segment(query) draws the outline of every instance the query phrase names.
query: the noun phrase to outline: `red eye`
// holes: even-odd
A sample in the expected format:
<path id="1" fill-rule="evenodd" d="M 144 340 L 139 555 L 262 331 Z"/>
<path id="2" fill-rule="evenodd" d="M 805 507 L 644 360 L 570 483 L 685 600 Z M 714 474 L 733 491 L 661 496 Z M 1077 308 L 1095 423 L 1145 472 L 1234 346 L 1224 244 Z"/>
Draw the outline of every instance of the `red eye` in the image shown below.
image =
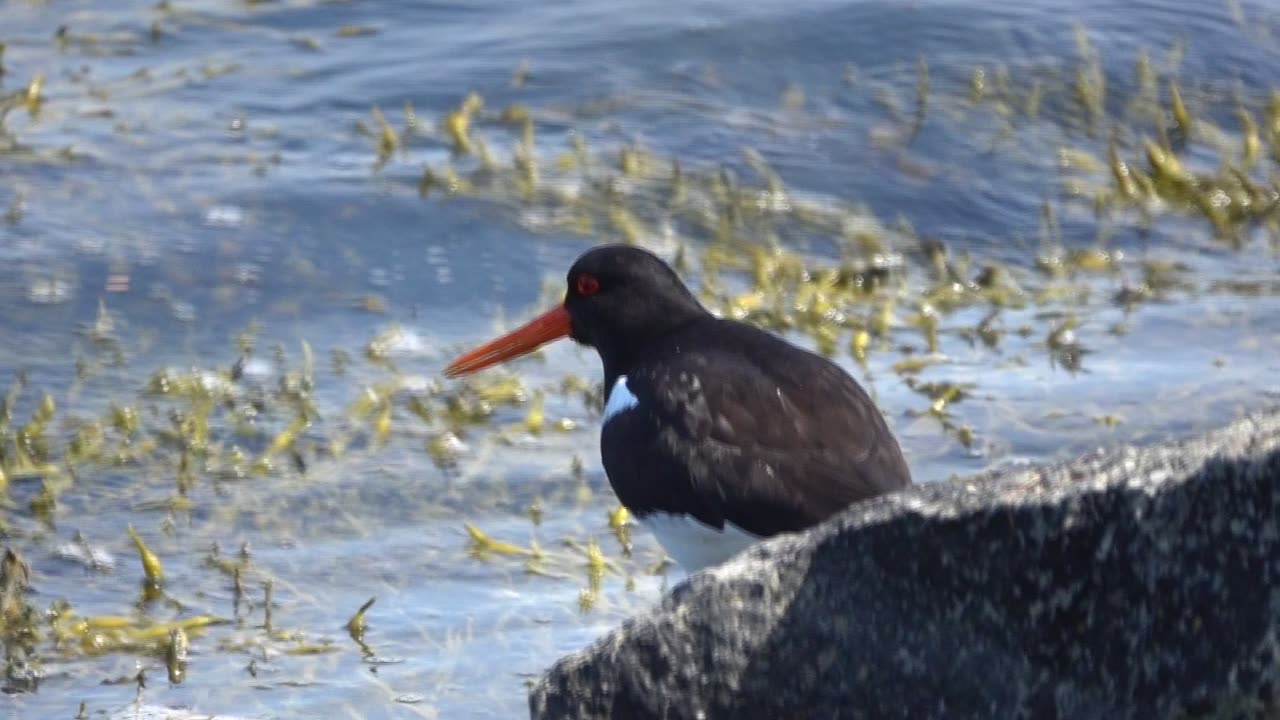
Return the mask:
<path id="1" fill-rule="evenodd" d="M 594 295 L 599 291 L 600 287 L 599 281 L 593 275 L 585 274 L 578 277 L 576 283 L 576 288 L 578 293 L 583 296 L 590 296 Z"/>

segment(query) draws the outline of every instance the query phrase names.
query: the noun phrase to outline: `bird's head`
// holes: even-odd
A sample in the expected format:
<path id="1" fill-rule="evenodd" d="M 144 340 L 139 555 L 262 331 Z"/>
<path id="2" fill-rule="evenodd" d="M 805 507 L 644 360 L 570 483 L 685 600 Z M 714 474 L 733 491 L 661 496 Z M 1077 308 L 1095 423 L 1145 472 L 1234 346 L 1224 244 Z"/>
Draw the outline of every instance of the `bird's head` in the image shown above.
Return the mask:
<path id="1" fill-rule="evenodd" d="M 562 303 L 515 330 L 470 351 L 452 362 L 445 370 L 446 376 L 457 377 L 522 356 L 550 342 L 565 337 L 597 349 L 606 363 L 630 353 L 682 325 L 687 320 L 708 314 L 670 266 L 649 251 L 627 245 L 605 245 L 588 251 L 578 258 L 567 274 L 565 298 Z"/>

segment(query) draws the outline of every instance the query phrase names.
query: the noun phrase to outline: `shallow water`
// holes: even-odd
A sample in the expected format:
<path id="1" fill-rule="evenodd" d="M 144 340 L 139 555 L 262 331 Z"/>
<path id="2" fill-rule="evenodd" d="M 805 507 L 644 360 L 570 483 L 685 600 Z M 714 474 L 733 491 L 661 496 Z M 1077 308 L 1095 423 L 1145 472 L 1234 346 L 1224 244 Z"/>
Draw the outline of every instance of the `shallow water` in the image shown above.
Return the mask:
<path id="1" fill-rule="evenodd" d="M 68 418 L 95 418 L 112 402 L 137 405 L 147 428 L 164 428 L 173 405 L 141 393 L 158 368 L 228 372 L 240 356 L 235 337 L 256 321 L 258 344 L 234 395 L 267 397 L 311 346 L 316 417 L 298 445 L 306 472 L 285 462 L 235 480 L 210 463 L 178 494 L 176 450 L 119 465 L 80 467 L 46 514 L 31 507 L 53 481 L 21 476 L 10 481 L 3 528 L 33 569 L 31 604 L 42 609 L 63 598 L 79 613 L 162 619 L 205 614 L 234 620 L 193 637 L 186 681 L 166 684 L 162 655 L 39 646 L 40 689 L 0 698 L 12 717 L 73 717 L 83 701 L 92 718 L 142 704 L 257 717 L 506 717 L 522 715 L 526 680 L 658 598 L 681 574 L 653 571 L 662 554 L 640 527 L 629 559 L 607 521 L 616 504 L 599 467 L 595 404 L 557 389 L 567 372 L 598 382 L 593 354 L 564 344 L 515 366 L 526 392 L 482 424 L 454 427 L 438 418 L 452 388 L 438 373 L 453 353 L 540 309 L 574 257 L 593 242 L 623 239 L 623 223 L 577 225 L 578 199 L 607 183 L 639 220 L 638 240 L 668 256 L 685 249 L 694 281 L 712 275 L 701 252 L 720 241 L 658 199 L 652 185 L 611 169 L 625 145 L 709 178 L 723 164 L 742 187 L 760 185 L 741 148 L 757 149 L 786 184 L 794 211 L 750 216 L 732 248 L 762 247 L 770 238 L 816 267 L 848 252 L 826 229 L 794 219 L 803 208 L 870 231 L 904 264 L 893 321 L 860 366 L 842 334 L 835 355 L 869 386 L 899 434 L 918 481 L 1204 430 L 1279 397 L 1280 307 L 1275 240 L 1259 225 L 1236 246 L 1217 240 L 1202 217 L 1154 202 L 1149 228 L 1130 210 L 1100 223 L 1088 202 L 1068 196 L 1059 148 L 1083 148 L 1106 163 L 1106 133 L 1091 136 L 1071 98 L 1083 26 L 1098 56 L 1114 119 L 1137 90 L 1133 66 L 1144 49 L 1163 77 L 1178 77 L 1194 113 L 1221 126 L 1223 147 L 1239 146 L 1232 111 L 1238 102 L 1261 114 L 1280 66 L 1280 11 L 1266 3 L 1086 2 L 709 2 L 400 3 L 280 1 L 91 2 L 10 0 L 0 7 L 1 97 L 44 75 L 39 112 L 14 107 L 4 118 L 12 143 L 0 142 L 0 377 L 28 372 L 14 423 L 26 422 L 44 391 L 56 400 L 55 447 L 73 433 Z M 918 372 L 920 381 L 964 386 L 942 421 L 894 363 L 927 353 L 914 305 L 930 280 L 916 237 L 944 241 L 952 257 L 1005 265 L 1033 299 L 1000 315 L 994 348 L 969 333 L 989 310 L 981 304 L 942 314 L 937 362 Z M 418 193 L 424 165 L 472 167 L 475 159 L 453 157 L 439 121 L 475 90 L 491 113 L 518 102 L 532 110 L 542 186 L 559 189 L 530 201 L 503 179 L 520 134 L 489 115 L 475 123 L 501 165 L 497 181 L 454 196 Z M 968 101 L 977 66 L 995 89 L 1005 66 L 1024 106 L 1035 82 L 1045 91 L 1035 116 Z M 247 434 L 212 428 L 218 449 L 262 453 L 293 415 L 268 403 Z M 165 563 L 169 601 L 138 603 L 141 569 L 124 529 L 134 524 Z M 1058 242 L 1067 250 L 1104 248 L 1113 269 L 1050 279 L 1035 269 Z M 400 380 L 386 439 L 347 412 L 367 386 Z M 472 557 L 464 522 L 525 549 L 535 540 L 549 557 L 527 573 L 525 556 Z M 1114 297 L 1143 279 L 1142 262 L 1181 263 L 1176 283 L 1130 305 Z M 245 595 L 237 609 L 232 579 L 206 562 L 215 543 L 232 560 L 246 545 Z M 547 424 L 565 417 L 574 427 L 531 434 L 523 423 L 533 389 L 545 388 Z M 452 428 L 466 445 L 455 467 L 434 464 L 426 446 Z M 371 339 L 395 326 L 404 330 L 389 367 L 364 359 Z M 1065 364 L 1046 339 L 1065 314 L 1080 319 Z M 908 141 L 922 56 L 932 95 L 919 131 Z M 593 538 L 613 565 L 592 593 L 584 548 Z M 74 559 L 75 532 L 115 560 L 107 572 Z M 376 106 L 400 135 L 401 146 L 378 164 Z M 1183 162 L 1212 173 L 1219 147 L 1209 140 L 1190 144 Z M 372 596 L 364 652 L 343 625 Z M 425 397 L 438 416 L 425 423 L 405 408 L 406 397 Z M 1265 186 L 1280 170 L 1265 147 L 1254 174 Z M 586 141 L 580 174 L 564 168 L 576 137 Z M 270 629 L 262 608 L 268 579 L 274 602 Z M 723 284 L 747 288 L 743 273 L 724 272 Z M 344 373 L 334 371 L 333 350 L 350 354 Z M 1110 182 L 1106 168 L 1083 177 L 1098 187 Z M 420 123 L 408 133 L 406 102 Z M 128 680 L 146 667 L 147 688 Z"/>

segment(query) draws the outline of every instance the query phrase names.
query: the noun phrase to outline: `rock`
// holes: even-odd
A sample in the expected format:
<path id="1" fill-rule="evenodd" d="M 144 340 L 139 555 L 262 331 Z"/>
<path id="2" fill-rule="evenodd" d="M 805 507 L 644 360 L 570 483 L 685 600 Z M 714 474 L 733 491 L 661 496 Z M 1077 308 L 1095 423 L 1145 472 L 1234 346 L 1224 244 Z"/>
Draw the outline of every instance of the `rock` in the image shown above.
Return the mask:
<path id="1" fill-rule="evenodd" d="M 1123 448 L 1044 468 L 1022 469 L 926 485 L 861 504 L 808 533 L 772 539 L 721 566 L 692 576 L 656 607 L 554 666 L 534 689 L 529 702 L 533 718 L 1096 718 L 1263 717 L 1280 711 L 1276 698 L 1280 669 L 1280 414 L 1258 415 L 1203 437 L 1145 449 Z"/>

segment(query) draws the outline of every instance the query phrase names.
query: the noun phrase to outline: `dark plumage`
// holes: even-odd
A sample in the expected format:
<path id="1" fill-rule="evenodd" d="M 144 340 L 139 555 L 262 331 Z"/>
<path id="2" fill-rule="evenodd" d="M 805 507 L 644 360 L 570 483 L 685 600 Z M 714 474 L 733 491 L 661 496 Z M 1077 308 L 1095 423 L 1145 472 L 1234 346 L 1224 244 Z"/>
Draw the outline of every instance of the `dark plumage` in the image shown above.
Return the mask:
<path id="1" fill-rule="evenodd" d="M 568 272 L 565 304 L 516 331 L 457 360 L 447 371 L 450 375 L 471 372 L 524 353 L 563 334 L 599 350 L 608 401 L 601 437 L 602 461 L 619 500 L 641 520 L 674 517 L 695 520 L 709 532 L 739 529 L 759 537 L 800 530 L 821 522 L 852 503 L 910 485 L 910 473 L 896 440 L 870 397 L 840 366 L 756 327 L 712 316 L 692 295 L 672 269 L 650 252 L 628 246 L 603 246 L 584 253 Z M 718 561 L 722 554 L 696 552 L 689 556 L 695 564 Z"/>

